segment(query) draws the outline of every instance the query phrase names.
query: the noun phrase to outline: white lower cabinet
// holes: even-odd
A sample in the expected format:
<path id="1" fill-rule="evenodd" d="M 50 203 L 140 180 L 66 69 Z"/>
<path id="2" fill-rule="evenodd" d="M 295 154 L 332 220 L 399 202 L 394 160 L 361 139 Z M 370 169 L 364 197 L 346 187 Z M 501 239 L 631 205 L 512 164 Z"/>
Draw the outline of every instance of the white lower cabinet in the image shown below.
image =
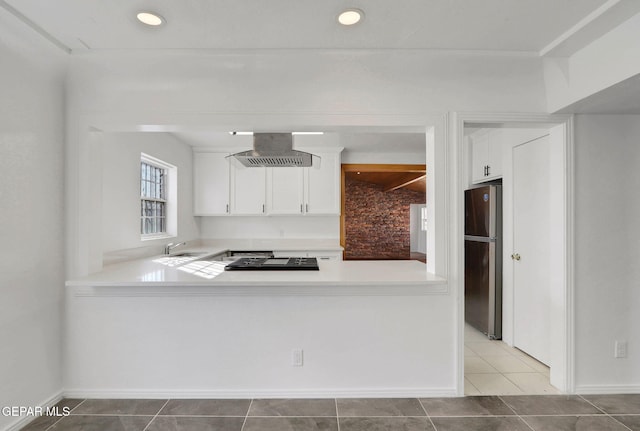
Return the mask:
<path id="1" fill-rule="evenodd" d="M 331 250 L 315 250 L 311 251 L 307 250 L 283 250 L 281 251 L 274 251 L 274 257 L 315 257 L 319 260 L 342 260 L 343 251 Z"/>

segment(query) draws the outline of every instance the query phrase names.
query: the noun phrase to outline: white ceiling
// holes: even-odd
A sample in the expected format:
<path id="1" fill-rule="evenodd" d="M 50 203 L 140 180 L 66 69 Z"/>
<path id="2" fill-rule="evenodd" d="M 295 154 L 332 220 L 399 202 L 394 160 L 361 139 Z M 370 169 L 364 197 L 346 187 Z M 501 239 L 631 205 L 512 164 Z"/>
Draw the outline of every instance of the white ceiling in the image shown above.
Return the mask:
<path id="1" fill-rule="evenodd" d="M 537 54 L 551 52 L 558 55 L 600 35 L 640 8 L 640 0 L 354 0 L 347 2 L 341 0 L 49 0 L 0 0 L 0 5 L 46 36 L 73 51 L 151 49 L 220 49 L 224 50 L 297 49 L 421 49 L 522 52 Z M 393 146 L 395 152 L 414 152 L 424 147 L 424 134 L 411 130 L 390 131 L 378 130 L 323 130 L 340 134 L 341 145 L 356 151 L 386 151 Z M 633 78 L 568 107 L 566 112 L 605 113 L 640 113 L 640 79 Z M 228 135 L 219 129 L 206 131 L 174 133 L 178 138 L 195 146 L 228 145 Z M 336 15 L 346 7 L 357 7 L 365 12 L 365 20 L 352 28 L 337 25 Z M 141 10 L 153 10 L 164 16 L 168 24 L 160 28 L 149 28 L 136 21 L 135 13 Z"/>
<path id="2" fill-rule="evenodd" d="M 339 0 L 47 0 L 0 0 L 0 6 L 8 4 L 29 21 L 73 50 L 100 49 L 250 49 L 368 48 L 478 50 L 539 52 L 588 15 L 609 1 L 605 0 L 355 0 L 348 2 Z M 365 13 L 365 20 L 352 28 L 336 24 L 336 15 L 347 6 L 361 8 Z M 161 28 L 146 28 L 134 19 L 137 10 L 152 9 L 166 18 L 167 24 Z"/>

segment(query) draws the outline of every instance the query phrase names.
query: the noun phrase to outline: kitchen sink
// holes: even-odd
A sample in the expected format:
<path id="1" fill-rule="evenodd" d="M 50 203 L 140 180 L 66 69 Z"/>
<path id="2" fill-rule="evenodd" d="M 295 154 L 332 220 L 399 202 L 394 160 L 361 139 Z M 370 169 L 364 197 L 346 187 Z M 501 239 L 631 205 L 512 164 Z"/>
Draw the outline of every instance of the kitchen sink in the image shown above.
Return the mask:
<path id="1" fill-rule="evenodd" d="M 180 252 L 182 253 L 178 253 L 170 255 L 170 257 L 197 257 L 206 255 L 209 252 Z"/>

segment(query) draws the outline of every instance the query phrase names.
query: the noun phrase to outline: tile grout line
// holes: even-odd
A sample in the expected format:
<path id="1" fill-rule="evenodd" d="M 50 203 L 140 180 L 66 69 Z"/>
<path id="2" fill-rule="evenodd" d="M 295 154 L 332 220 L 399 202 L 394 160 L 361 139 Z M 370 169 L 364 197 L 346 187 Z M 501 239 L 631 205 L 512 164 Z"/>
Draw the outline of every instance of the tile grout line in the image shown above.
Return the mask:
<path id="1" fill-rule="evenodd" d="M 435 431 L 437 431 L 437 429 L 433 421 L 432 420 L 420 398 L 416 398 L 419 403 L 427 418 Z"/>
<path id="2" fill-rule="evenodd" d="M 478 394 L 482 395 L 483 394 L 471 381 L 466 378 L 466 374 L 464 377 L 463 375 L 464 380 L 468 382 L 478 393 Z M 465 393 L 464 396 L 467 396 Z M 464 393 L 464 390 L 463 391 Z"/>
<path id="3" fill-rule="evenodd" d="M 241 431 L 243 431 L 249 415 L 254 399 L 252 398 L 249 405 L 245 416 L 244 419 L 241 429 Z"/>
<path id="4" fill-rule="evenodd" d="M 596 405 L 585 398 L 581 395 L 578 395 L 581 399 L 588 403 L 598 410 L 600 411 L 606 416 L 610 418 L 624 427 L 630 431 L 632 431 L 633 430 L 623 423 L 619 421 L 608 413 Z"/>
<path id="5" fill-rule="evenodd" d="M 503 374 L 502 374 L 504 378 L 508 380 L 510 382 L 521 391 L 523 395 L 529 395 L 531 394 L 527 394 L 527 392 L 515 382 L 511 379 L 505 375 Z"/>
<path id="6" fill-rule="evenodd" d="M 45 429 L 45 431 L 49 431 L 63 419 L 67 416 L 62 416 L 64 417 L 61 417 L 51 425 Z M 81 402 L 72 409 L 69 412 L 69 416 L 70 416 L 72 412 L 86 401 L 86 399 L 83 399 Z"/>
<path id="7" fill-rule="evenodd" d="M 516 411 L 513 407 L 504 400 L 502 396 L 498 396 L 498 399 L 512 411 L 527 427 L 533 431 L 535 431 L 533 427 L 523 418 Z"/>
<path id="8" fill-rule="evenodd" d="M 337 398 L 334 398 L 335 407 L 336 411 L 337 431 L 340 431 L 340 423 L 339 418 L 338 407 Z"/>
<path id="9" fill-rule="evenodd" d="M 465 336 L 464 347 L 474 353 L 476 358 L 480 359 L 496 370 L 496 372 L 464 373 L 465 379 L 468 375 L 477 374 L 483 374 L 487 375 L 494 374 L 499 375 L 515 386 L 521 392 L 512 395 L 537 395 L 556 394 L 547 392 L 531 391 L 526 390 L 520 385 L 519 385 L 505 374 L 525 374 L 525 372 L 517 373 L 506 373 L 499 370 L 488 361 L 486 357 L 507 357 L 512 358 L 525 365 L 533 371 L 526 372 L 526 374 L 534 374 L 541 377 L 544 381 L 549 382 L 549 376 L 543 372 L 529 364 L 525 359 L 525 355 L 536 362 L 537 360 L 514 348 L 499 340 L 490 340 L 482 336 L 480 340 L 475 336 L 480 333 L 474 328 L 469 328 L 470 333 L 465 326 Z M 504 355 L 480 354 L 466 343 L 473 343 L 493 345 L 501 349 Z M 482 390 L 476 385 L 468 381 L 478 390 L 481 395 L 496 395 L 495 392 L 487 392 Z M 548 383 L 551 388 L 555 388 Z"/>
<path id="10" fill-rule="evenodd" d="M 152 418 L 142 431 L 147 431 L 147 430 L 149 427 L 158 416 L 168 403 L 169 403 L 170 399 L 167 399 L 166 401 L 161 407 L 156 414 Z"/>

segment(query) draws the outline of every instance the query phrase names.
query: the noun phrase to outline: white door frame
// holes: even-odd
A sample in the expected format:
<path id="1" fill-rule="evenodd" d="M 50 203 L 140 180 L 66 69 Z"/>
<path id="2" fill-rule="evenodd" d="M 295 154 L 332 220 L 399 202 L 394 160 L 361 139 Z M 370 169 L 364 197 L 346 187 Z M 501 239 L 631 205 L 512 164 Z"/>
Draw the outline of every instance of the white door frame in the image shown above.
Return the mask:
<path id="1" fill-rule="evenodd" d="M 564 302 L 564 313 L 561 330 L 556 334 L 558 338 L 557 346 L 560 351 L 557 357 L 561 359 L 553 367 L 559 377 L 556 384 L 563 393 L 575 393 L 574 370 L 574 353 L 575 349 L 574 330 L 574 158 L 573 116 L 565 115 L 530 114 L 456 113 L 452 115 L 451 130 L 456 175 L 450 190 L 450 200 L 458 210 L 455 222 L 456 238 L 464 238 L 464 190 L 467 186 L 465 173 L 469 166 L 464 144 L 464 124 L 480 124 L 488 126 L 492 124 L 506 124 L 516 126 L 538 125 L 542 124 L 550 126 L 563 125 L 565 130 L 563 143 L 564 183 L 564 281 L 562 286 Z M 457 311 L 457 320 L 458 360 L 457 367 L 458 385 L 457 390 L 459 395 L 464 395 L 464 282 L 464 248 L 460 245 L 457 249 L 456 262 L 458 284 Z"/>

